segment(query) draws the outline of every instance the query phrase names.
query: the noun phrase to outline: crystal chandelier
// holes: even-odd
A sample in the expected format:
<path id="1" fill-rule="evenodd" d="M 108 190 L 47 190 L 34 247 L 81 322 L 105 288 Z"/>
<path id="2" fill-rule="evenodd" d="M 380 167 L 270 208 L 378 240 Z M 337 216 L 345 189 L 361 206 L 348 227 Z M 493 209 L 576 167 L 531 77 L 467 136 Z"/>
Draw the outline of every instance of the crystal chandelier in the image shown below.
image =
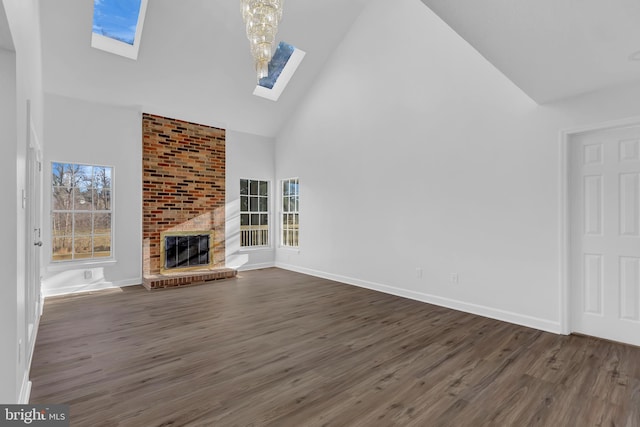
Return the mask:
<path id="1" fill-rule="evenodd" d="M 282 15 L 283 0 L 241 0 L 241 4 L 243 20 L 246 26 L 246 33 L 250 43 L 250 48 L 255 64 L 258 82 L 262 78 L 268 76 L 268 64 L 271 58 L 276 35 Z"/>

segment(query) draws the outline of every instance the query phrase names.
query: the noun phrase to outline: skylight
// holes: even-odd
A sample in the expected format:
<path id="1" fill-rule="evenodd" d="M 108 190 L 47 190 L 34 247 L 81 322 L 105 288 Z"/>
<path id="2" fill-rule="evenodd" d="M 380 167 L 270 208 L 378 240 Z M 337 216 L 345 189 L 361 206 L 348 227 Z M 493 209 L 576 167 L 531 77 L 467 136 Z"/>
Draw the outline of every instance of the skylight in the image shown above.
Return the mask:
<path id="1" fill-rule="evenodd" d="M 261 79 L 255 89 L 253 94 L 276 102 L 304 57 L 306 52 L 284 42 L 280 42 L 269 64 L 269 72 L 268 76 Z"/>
<path id="2" fill-rule="evenodd" d="M 94 0 L 94 7 L 92 37 L 92 47 L 133 59 L 137 58 L 144 19 L 148 0 Z"/>

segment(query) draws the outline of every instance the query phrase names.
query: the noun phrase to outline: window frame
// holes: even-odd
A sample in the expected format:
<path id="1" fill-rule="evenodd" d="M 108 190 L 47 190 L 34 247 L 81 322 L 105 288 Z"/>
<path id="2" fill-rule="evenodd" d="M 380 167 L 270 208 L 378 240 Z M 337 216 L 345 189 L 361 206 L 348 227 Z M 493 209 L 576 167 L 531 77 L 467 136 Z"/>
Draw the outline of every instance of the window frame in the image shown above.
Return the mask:
<path id="1" fill-rule="evenodd" d="M 111 262 L 115 262 L 115 244 L 114 240 L 115 232 L 115 167 L 110 165 L 85 163 L 65 161 L 59 161 L 53 160 L 49 163 L 50 171 L 49 178 L 51 182 L 49 186 L 49 196 L 50 200 L 49 213 L 50 237 L 51 241 L 49 253 L 50 266 L 62 266 L 70 264 L 102 264 Z M 55 182 L 53 178 L 55 164 L 70 165 L 73 167 L 109 168 L 110 172 L 109 203 L 110 209 L 96 210 L 76 210 L 74 205 L 72 209 L 54 209 L 55 203 L 55 198 L 54 194 Z M 77 212 L 84 213 L 92 213 L 91 226 L 92 252 L 90 257 L 75 258 L 74 246 L 75 242 L 75 223 L 72 219 L 72 234 L 69 236 L 72 240 L 71 259 L 55 259 L 54 255 L 55 229 L 53 225 L 54 217 L 54 213 L 69 213 L 73 214 Z M 97 213 L 108 213 L 110 216 L 110 230 L 109 235 L 110 254 L 107 256 L 94 256 L 95 248 L 93 244 L 93 240 L 96 235 L 94 226 L 96 221 L 92 214 Z M 99 233 L 98 236 L 107 236 L 107 233 Z M 94 175 L 92 169 L 92 185 Z"/>
<path id="2" fill-rule="evenodd" d="M 299 177 L 293 177 L 280 180 L 280 247 L 287 249 L 296 250 L 300 248 L 300 182 Z M 294 183 L 296 190 L 295 194 L 290 194 L 285 191 L 285 183 Z M 289 227 L 287 223 L 288 220 L 287 215 L 292 215 L 288 218 L 296 218 L 292 225 L 296 228 Z M 295 237 L 290 238 L 287 236 L 287 232 L 294 232 Z M 292 199 L 296 200 L 293 206 L 294 209 L 291 209 L 291 201 Z M 295 244 L 291 244 L 287 242 L 294 240 Z"/>
<path id="3" fill-rule="evenodd" d="M 239 213 L 240 243 L 240 250 L 244 251 L 261 250 L 272 248 L 272 232 L 271 197 L 272 183 L 269 179 L 251 178 L 240 178 L 238 182 L 240 186 L 239 191 Z M 243 227 L 262 226 L 262 219 L 260 216 L 259 224 L 251 224 L 253 215 L 266 215 L 267 222 L 266 227 L 266 239 L 266 244 L 252 245 L 243 245 Z M 258 201 L 258 210 L 251 210 L 251 197 L 256 197 Z M 251 194 L 251 182 L 258 182 L 258 194 Z M 266 183 L 266 195 L 260 195 L 260 183 Z M 260 199 L 266 199 L 266 211 L 260 211 Z M 242 181 L 247 180 L 247 194 L 242 194 Z M 243 226 L 243 215 L 249 215 L 249 224 Z M 242 198 L 247 196 L 247 210 L 243 210 L 243 205 Z M 260 230 L 260 228 L 253 229 L 248 227 L 245 231 Z"/>

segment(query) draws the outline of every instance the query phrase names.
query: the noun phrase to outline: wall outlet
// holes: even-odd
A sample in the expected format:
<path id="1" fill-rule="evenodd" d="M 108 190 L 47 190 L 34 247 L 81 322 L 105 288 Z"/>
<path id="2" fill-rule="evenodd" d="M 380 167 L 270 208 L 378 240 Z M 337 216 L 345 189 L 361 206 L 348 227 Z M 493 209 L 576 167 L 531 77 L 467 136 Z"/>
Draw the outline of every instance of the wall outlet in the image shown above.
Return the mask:
<path id="1" fill-rule="evenodd" d="M 450 276 L 450 282 L 454 284 L 458 284 L 459 282 L 459 277 L 458 273 L 451 273 Z"/>
<path id="2" fill-rule="evenodd" d="M 418 268 L 420 267 L 416 268 L 416 277 L 418 278 L 422 278 L 422 268 Z"/>
<path id="3" fill-rule="evenodd" d="M 90 270 L 85 270 L 84 273 L 84 279 L 91 279 L 92 277 L 92 271 Z"/>

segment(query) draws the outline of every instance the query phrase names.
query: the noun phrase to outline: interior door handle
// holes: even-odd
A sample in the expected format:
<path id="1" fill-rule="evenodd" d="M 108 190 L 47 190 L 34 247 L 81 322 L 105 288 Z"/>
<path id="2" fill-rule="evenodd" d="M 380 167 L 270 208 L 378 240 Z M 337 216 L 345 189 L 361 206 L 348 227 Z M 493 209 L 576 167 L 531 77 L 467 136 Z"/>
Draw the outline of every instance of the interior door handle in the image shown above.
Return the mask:
<path id="1" fill-rule="evenodd" d="M 35 244 L 33 245 L 41 247 L 43 244 L 43 242 L 42 241 L 38 241 L 33 243 Z"/>

